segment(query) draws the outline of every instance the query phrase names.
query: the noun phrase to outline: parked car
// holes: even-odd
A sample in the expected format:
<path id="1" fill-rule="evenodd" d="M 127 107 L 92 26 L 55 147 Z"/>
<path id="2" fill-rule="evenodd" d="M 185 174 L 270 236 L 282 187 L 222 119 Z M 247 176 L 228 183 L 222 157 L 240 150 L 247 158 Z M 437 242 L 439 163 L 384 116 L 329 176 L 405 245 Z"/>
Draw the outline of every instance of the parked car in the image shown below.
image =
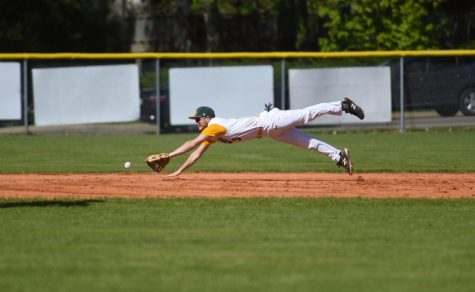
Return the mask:
<path id="1" fill-rule="evenodd" d="M 475 57 L 415 57 L 413 58 L 405 58 L 404 67 L 404 96 L 405 108 L 410 109 L 434 109 L 442 116 L 454 116 L 459 110 L 465 115 L 475 115 Z M 400 64 L 399 59 L 388 62 L 391 68 L 392 106 L 394 110 L 400 110 Z"/>
<path id="2" fill-rule="evenodd" d="M 156 123 L 155 118 L 156 120 L 156 108 L 157 100 L 156 93 L 154 89 L 145 89 L 141 91 L 140 96 L 141 100 L 140 119 L 143 121 L 151 123 Z M 168 106 L 165 103 L 167 99 L 166 95 L 162 94 L 160 97 L 160 112 L 163 121 L 163 113 L 165 112 L 163 109 L 164 106 Z"/>

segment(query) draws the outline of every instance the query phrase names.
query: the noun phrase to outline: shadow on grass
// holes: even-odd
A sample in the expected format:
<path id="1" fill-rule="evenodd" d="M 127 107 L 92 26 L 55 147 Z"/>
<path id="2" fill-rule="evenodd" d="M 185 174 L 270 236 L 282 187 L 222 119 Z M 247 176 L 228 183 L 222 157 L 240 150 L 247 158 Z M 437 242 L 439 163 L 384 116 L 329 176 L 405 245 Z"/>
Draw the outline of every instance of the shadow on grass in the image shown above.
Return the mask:
<path id="1" fill-rule="evenodd" d="M 87 200 L 70 200 L 72 201 L 64 200 L 53 200 L 31 201 L 26 201 L 6 202 L 0 203 L 0 208 L 7 208 L 30 207 L 87 207 L 92 204 L 101 203 L 105 202 L 105 200 L 94 200 L 91 199 Z"/>

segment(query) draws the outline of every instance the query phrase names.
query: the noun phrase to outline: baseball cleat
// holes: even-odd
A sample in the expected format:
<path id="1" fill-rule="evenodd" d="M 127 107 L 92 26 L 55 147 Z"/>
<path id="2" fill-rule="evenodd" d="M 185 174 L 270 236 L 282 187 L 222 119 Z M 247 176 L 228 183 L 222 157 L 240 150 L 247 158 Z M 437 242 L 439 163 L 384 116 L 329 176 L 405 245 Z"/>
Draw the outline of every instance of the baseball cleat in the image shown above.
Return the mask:
<path id="1" fill-rule="evenodd" d="M 348 149 L 346 148 L 345 148 L 341 151 L 340 152 L 340 158 L 336 165 L 339 167 L 344 167 L 349 175 L 351 175 L 353 174 L 353 170 L 352 163 L 350 158 Z"/>
<path id="2" fill-rule="evenodd" d="M 360 119 L 363 120 L 364 118 L 364 113 L 363 109 L 351 100 L 349 98 L 345 97 L 343 101 L 341 102 L 342 106 L 342 110 L 347 113 L 349 113 L 356 116 Z"/>

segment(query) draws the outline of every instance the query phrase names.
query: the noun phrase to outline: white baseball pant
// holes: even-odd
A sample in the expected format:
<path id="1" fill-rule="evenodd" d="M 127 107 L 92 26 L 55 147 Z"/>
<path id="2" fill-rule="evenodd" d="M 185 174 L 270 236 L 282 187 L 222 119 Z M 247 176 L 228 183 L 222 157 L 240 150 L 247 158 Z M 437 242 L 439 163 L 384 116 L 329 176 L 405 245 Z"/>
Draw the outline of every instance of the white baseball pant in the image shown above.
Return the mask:
<path id="1" fill-rule="evenodd" d="M 267 136 L 275 140 L 283 142 L 307 149 L 313 150 L 328 157 L 333 160 L 338 161 L 340 150 L 324 142 L 313 137 L 295 127 L 304 125 L 314 120 L 318 117 L 327 114 L 340 116 L 342 112 L 341 102 L 333 102 L 331 103 L 322 103 L 301 109 L 291 110 L 282 110 L 275 108 L 268 112 L 262 112 L 259 116 L 258 123 L 263 129 Z"/>

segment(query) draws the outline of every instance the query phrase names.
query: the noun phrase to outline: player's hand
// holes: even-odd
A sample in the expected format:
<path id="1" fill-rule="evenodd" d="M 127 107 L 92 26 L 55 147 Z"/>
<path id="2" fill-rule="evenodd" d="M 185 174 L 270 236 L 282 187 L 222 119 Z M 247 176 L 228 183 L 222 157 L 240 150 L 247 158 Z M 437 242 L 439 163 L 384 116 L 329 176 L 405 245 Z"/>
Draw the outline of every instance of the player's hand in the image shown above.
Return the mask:
<path id="1" fill-rule="evenodd" d="M 172 173 L 167 175 L 167 177 L 175 177 L 180 175 L 181 173 L 182 175 L 182 172 L 178 170 Z"/>

